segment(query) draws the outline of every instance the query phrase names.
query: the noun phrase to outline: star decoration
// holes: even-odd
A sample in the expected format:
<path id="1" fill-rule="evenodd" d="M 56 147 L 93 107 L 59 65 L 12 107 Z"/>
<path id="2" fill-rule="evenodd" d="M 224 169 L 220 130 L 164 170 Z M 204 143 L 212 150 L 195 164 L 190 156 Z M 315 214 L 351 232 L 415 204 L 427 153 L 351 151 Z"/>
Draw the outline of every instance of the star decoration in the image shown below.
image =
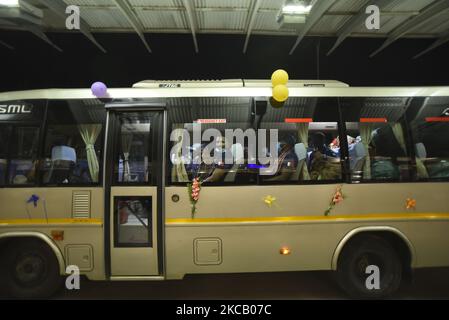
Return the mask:
<path id="1" fill-rule="evenodd" d="M 263 198 L 264 202 L 271 208 L 271 207 L 274 203 L 275 200 L 276 202 L 276 198 L 270 195 L 267 195 L 267 196 Z"/>

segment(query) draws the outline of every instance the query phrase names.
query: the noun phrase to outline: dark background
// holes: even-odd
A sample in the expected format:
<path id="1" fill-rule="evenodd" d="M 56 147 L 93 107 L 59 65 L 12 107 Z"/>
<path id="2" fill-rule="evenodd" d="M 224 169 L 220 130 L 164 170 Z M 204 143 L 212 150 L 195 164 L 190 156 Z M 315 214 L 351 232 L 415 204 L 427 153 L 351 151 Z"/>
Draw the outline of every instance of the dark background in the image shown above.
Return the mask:
<path id="1" fill-rule="evenodd" d="M 192 37 L 188 34 L 146 34 L 147 39 L 153 51 L 150 55 L 136 34 L 131 33 L 113 34 L 95 34 L 96 39 L 104 46 L 108 53 L 104 54 L 80 33 L 50 33 L 46 35 L 65 51 L 61 53 L 30 33 L 24 32 L 0 31 L 0 39 L 14 46 L 16 50 L 10 50 L 0 45 L 0 91 L 58 87 L 89 87 L 95 81 L 103 81 L 110 87 L 130 87 L 133 83 L 147 79 L 185 80 L 190 79 L 223 79 L 240 78 L 268 79 L 276 68 L 285 68 L 289 73 L 291 79 L 333 79 L 346 82 L 352 86 L 429 85 L 449 85 L 449 42 L 416 60 L 411 58 L 432 43 L 434 39 L 401 39 L 373 58 L 369 58 L 369 54 L 379 46 L 385 39 L 348 38 L 329 58 L 325 55 L 334 43 L 335 38 L 326 38 L 308 37 L 303 40 L 292 56 L 288 55 L 296 37 L 284 36 L 251 36 L 247 54 L 242 53 L 245 35 L 198 35 L 199 53 L 194 52 Z"/>

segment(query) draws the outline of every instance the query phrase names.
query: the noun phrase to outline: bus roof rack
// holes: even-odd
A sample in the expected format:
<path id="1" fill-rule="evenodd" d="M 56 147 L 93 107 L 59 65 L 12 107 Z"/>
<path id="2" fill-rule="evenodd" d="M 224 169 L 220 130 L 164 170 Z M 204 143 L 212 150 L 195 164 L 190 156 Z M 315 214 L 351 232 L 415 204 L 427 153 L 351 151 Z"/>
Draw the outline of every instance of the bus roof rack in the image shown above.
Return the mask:
<path id="1" fill-rule="evenodd" d="M 132 88 L 144 88 L 148 89 L 155 88 L 220 88 L 245 87 L 267 87 L 271 86 L 271 81 L 263 79 L 226 79 L 224 80 L 145 80 L 134 84 Z M 289 80 L 288 87 L 294 88 L 301 87 L 335 87 L 333 88 L 349 87 L 349 84 L 334 80 Z"/>
<path id="2" fill-rule="evenodd" d="M 240 79 L 227 79 L 225 80 L 145 80 L 134 84 L 132 88 L 144 88 L 148 89 L 155 88 L 181 88 L 179 87 L 188 88 L 192 88 L 225 87 L 243 87 L 243 81 Z"/>
<path id="3" fill-rule="evenodd" d="M 289 80 L 287 86 L 292 88 L 303 87 L 349 87 L 349 85 L 345 83 L 335 80 Z M 260 87 L 271 86 L 271 80 L 254 80 L 244 80 L 244 87 Z"/>

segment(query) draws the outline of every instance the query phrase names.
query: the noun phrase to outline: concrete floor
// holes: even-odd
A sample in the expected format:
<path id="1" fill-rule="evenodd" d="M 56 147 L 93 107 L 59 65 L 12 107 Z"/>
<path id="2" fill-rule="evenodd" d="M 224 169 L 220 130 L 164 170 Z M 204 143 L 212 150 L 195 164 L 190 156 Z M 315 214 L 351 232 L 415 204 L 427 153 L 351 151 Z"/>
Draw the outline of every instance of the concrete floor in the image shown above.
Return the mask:
<path id="1" fill-rule="evenodd" d="M 54 298 L 59 299 L 344 299 L 348 298 L 340 291 L 332 277 L 332 273 L 326 272 L 302 272 L 298 273 L 245 274 L 219 275 L 201 275 L 189 276 L 181 281 L 141 282 L 95 282 L 82 279 L 80 291 L 69 291 L 64 289 Z M 442 268 L 438 269 L 425 269 L 416 271 L 413 283 L 403 285 L 397 294 L 391 298 L 402 299 L 449 299 L 449 268 Z"/>

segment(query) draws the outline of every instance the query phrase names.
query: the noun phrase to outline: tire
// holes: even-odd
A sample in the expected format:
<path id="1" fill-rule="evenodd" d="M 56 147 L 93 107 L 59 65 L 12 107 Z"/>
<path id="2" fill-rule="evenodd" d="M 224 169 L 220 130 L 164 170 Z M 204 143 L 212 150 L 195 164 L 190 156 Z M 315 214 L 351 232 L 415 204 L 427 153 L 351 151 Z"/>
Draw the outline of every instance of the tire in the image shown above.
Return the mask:
<path id="1" fill-rule="evenodd" d="M 400 286 L 402 275 L 402 263 L 397 253 L 394 249 L 387 241 L 380 237 L 371 235 L 363 235 L 351 240 L 344 248 L 340 255 L 337 265 L 337 281 L 342 289 L 352 298 L 365 299 L 378 299 L 387 297 L 394 293 Z M 370 265 L 376 265 L 379 269 L 379 288 L 374 288 L 368 289 L 367 282 L 373 283 L 367 279 L 374 273 L 372 271 L 367 273 L 366 268 Z"/>
<path id="2" fill-rule="evenodd" d="M 47 298 L 52 296 L 61 287 L 62 281 L 59 271 L 59 264 L 52 250 L 43 242 L 32 240 L 18 241 L 15 245 L 13 240 L 2 254 L 0 264 L 0 275 L 5 294 L 9 297 L 18 298 Z"/>

